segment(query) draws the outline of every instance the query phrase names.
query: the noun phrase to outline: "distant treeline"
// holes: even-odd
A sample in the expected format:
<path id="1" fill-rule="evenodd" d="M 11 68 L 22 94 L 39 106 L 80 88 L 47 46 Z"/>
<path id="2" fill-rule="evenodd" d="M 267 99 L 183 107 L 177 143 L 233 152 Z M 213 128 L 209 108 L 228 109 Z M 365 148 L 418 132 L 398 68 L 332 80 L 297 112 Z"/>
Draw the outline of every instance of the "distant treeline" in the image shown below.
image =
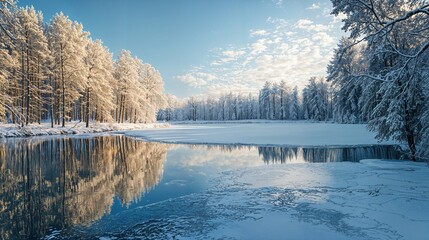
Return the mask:
<path id="1" fill-rule="evenodd" d="M 323 78 L 311 78 L 308 85 L 303 90 L 300 94 L 297 87 L 291 88 L 283 80 L 280 84 L 267 82 L 260 91 L 258 96 L 237 94 L 229 93 L 217 98 L 198 99 L 191 97 L 187 102 L 183 103 L 178 102 L 173 98 L 168 98 L 168 107 L 158 112 L 158 119 L 168 121 L 199 120 L 234 120 L 257 119 L 282 120 L 290 120 L 311 119 L 323 121 L 332 119 L 334 112 L 333 99 L 331 84 L 327 83 Z"/>

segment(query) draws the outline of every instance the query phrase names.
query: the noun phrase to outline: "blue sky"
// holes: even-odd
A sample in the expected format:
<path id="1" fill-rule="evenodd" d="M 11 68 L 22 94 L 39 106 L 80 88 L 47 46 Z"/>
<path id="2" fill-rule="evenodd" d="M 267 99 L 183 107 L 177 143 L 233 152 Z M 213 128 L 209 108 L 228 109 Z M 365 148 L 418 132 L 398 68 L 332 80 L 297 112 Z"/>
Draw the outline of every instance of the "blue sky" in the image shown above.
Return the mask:
<path id="1" fill-rule="evenodd" d="M 326 63 L 330 60 L 332 51 L 341 35 L 339 19 L 329 15 L 331 8 L 331 1 L 287 0 L 218 0 L 208 1 L 186 0 L 154 0 L 150 1 L 134 0 L 121 1 L 113 0 L 20 0 L 18 6 L 32 5 L 44 13 L 45 21 L 49 21 L 54 14 L 61 11 L 72 19 L 82 23 L 93 39 L 101 39 L 108 48 L 116 55 L 123 49 L 129 50 L 135 55 L 152 65 L 160 71 L 164 79 L 166 92 L 182 98 L 192 95 L 218 94 L 224 92 L 256 92 L 266 80 L 276 82 L 284 80 L 292 86 L 303 85 L 310 76 L 324 76 Z"/>

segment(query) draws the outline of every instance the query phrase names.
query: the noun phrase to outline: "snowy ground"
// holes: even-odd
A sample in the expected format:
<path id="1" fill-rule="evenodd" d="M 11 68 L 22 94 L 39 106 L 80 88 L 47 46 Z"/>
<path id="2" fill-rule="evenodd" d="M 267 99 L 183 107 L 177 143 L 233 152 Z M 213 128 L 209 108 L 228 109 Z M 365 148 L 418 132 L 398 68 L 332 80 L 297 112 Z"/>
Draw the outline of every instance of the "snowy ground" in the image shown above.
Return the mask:
<path id="1" fill-rule="evenodd" d="M 50 123 L 35 124 L 31 124 L 27 126 L 21 127 L 19 125 L 11 124 L 0 124 L 0 138 L 5 137 L 19 137 L 34 136 L 53 135 L 72 134 L 95 133 L 123 130 L 131 130 L 149 128 L 164 128 L 170 125 L 166 123 L 141 124 L 121 123 L 123 124 L 113 123 L 91 123 L 89 128 L 85 127 L 85 122 L 70 122 L 72 123 L 67 123 L 66 127 L 55 126 L 54 128 L 50 128 Z"/>
<path id="2" fill-rule="evenodd" d="M 272 145 L 295 146 L 323 146 L 327 145 L 334 146 L 365 145 L 380 144 L 374 137 L 376 135 L 366 129 L 366 125 L 360 124 L 344 124 L 322 123 L 300 122 L 243 122 L 232 124 L 218 123 L 204 124 L 208 122 L 202 122 L 194 124 L 187 122 L 184 124 L 172 124 L 169 128 L 159 129 L 148 129 L 126 132 L 126 135 L 134 137 L 140 137 L 150 141 L 163 142 L 167 143 L 228 144 L 257 145 L 261 146 Z M 383 144 L 396 144 L 393 142 L 383 142 Z"/>
<path id="3" fill-rule="evenodd" d="M 345 162 L 341 163 L 295 164 L 262 166 L 226 172 L 216 180 L 213 187 L 202 193 L 189 195 L 122 212 L 101 223 L 97 223 L 88 231 L 79 232 L 77 235 L 102 239 L 142 238 L 147 239 L 366 239 L 427 239 L 429 222 L 429 187 L 428 183 L 429 169 L 425 163 L 417 163 L 398 161 L 365 160 L 360 163 Z"/>

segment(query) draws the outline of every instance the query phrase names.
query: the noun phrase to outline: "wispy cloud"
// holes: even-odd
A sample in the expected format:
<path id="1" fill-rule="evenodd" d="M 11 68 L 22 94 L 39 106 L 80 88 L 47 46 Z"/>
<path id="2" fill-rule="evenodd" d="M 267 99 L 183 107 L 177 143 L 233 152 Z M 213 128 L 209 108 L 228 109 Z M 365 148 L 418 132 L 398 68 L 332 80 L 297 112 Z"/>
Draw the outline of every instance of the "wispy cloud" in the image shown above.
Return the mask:
<path id="1" fill-rule="evenodd" d="M 280 6 L 283 4 L 283 0 L 272 0 L 275 5 Z"/>
<path id="2" fill-rule="evenodd" d="M 267 31 L 262 29 L 257 29 L 259 30 L 252 30 L 251 29 L 250 34 L 253 38 L 253 36 L 263 36 L 268 34 L 268 32 Z"/>
<path id="3" fill-rule="evenodd" d="M 322 31 L 326 31 L 328 30 L 330 26 L 328 25 L 320 24 L 316 24 L 312 21 L 308 19 L 301 19 L 296 22 L 295 27 L 301 29 L 305 30 L 318 31 L 318 32 Z"/>
<path id="4" fill-rule="evenodd" d="M 293 21 L 275 18 L 268 18 L 267 22 L 272 26 L 266 28 L 249 31 L 249 41 L 246 46 L 222 48 L 212 50 L 210 64 L 199 69 L 194 69 L 177 78 L 192 87 L 196 87 L 204 91 L 204 95 L 210 94 L 215 95 L 231 92 L 257 93 L 266 81 L 278 82 L 285 81 L 291 86 L 302 86 L 306 84 L 308 79 L 313 76 L 326 76 L 326 67 L 330 60 L 339 37 L 339 33 L 334 31 L 335 19 L 331 16 L 326 17 L 322 15 L 323 21 L 314 22 L 318 19 L 300 19 Z M 324 9 L 320 8 L 318 12 L 322 13 Z"/>
<path id="5" fill-rule="evenodd" d="M 305 9 L 309 10 L 313 10 L 320 9 L 321 5 L 320 7 L 320 3 L 313 3 L 313 4 Z"/>
<path id="6" fill-rule="evenodd" d="M 217 77 L 212 74 L 207 73 L 203 72 L 200 72 L 196 70 L 195 70 L 183 75 L 177 76 L 177 80 L 178 79 L 184 83 L 187 84 L 192 87 L 200 87 L 204 86 L 208 84 L 212 81 L 216 79 Z"/>

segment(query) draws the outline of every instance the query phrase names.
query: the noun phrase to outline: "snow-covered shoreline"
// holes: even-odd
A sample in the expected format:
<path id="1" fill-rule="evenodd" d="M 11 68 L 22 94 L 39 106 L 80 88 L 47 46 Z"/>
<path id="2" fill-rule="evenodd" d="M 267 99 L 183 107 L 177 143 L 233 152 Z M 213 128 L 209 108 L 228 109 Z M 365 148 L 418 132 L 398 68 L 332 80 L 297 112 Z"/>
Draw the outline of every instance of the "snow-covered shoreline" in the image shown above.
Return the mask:
<path id="1" fill-rule="evenodd" d="M 35 124 L 31 124 L 27 126 L 21 127 L 19 125 L 11 124 L 0 124 L 0 138 L 23 137 L 39 136 L 58 135 L 67 135 L 78 134 L 97 133 L 117 131 L 136 130 L 155 128 L 165 128 L 169 127 L 169 123 L 152 123 L 144 124 L 122 123 L 91 123 L 90 127 L 86 127 L 84 122 L 73 122 L 67 124 L 66 127 L 55 126 L 54 128 L 50 128 L 50 123 Z"/>

